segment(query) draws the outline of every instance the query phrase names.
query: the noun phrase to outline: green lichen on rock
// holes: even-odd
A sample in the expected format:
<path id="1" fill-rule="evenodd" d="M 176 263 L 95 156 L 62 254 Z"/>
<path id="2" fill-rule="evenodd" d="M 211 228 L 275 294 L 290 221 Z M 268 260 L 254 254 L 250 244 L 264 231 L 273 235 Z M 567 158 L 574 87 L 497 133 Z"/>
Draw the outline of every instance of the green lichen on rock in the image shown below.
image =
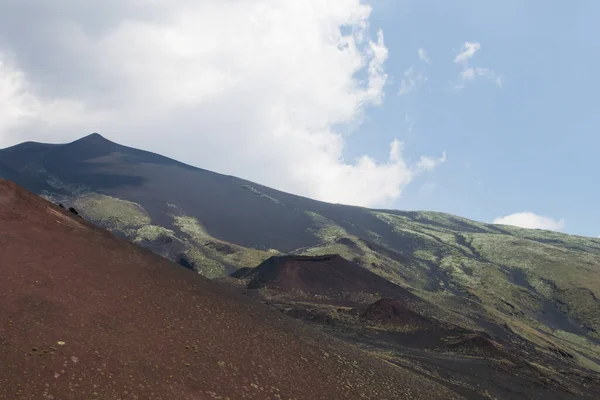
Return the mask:
<path id="1" fill-rule="evenodd" d="M 238 268 L 249 267 L 253 267 L 258 265 L 268 258 L 279 253 L 277 250 L 273 249 L 266 251 L 240 246 L 219 240 L 211 236 L 198 220 L 194 217 L 182 215 L 173 216 L 175 226 L 176 226 L 189 237 L 188 242 L 190 247 L 187 254 L 195 263 L 196 268 L 199 273 L 205 276 L 213 278 L 227 274 L 225 266 Z"/>
<path id="2" fill-rule="evenodd" d="M 313 234 L 324 242 L 332 242 L 341 237 L 346 235 L 346 231 L 340 226 L 336 224 L 332 221 L 328 219 L 317 213 L 306 211 L 305 210 L 305 214 L 309 216 L 313 221 L 315 228 L 311 229 Z"/>
<path id="3" fill-rule="evenodd" d="M 154 242 L 162 238 L 167 237 L 172 239 L 176 239 L 174 231 L 168 229 L 161 226 L 153 225 L 146 225 L 136 230 L 132 233 L 133 241 L 136 243 L 150 242 Z"/>
<path id="4" fill-rule="evenodd" d="M 100 194 L 90 194 L 75 199 L 74 205 L 81 214 L 92 221 L 100 224 L 111 230 L 124 232 L 130 229 L 136 229 L 150 224 L 151 220 L 149 215 L 143 207 L 136 203 Z"/>
<path id="5" fill-rule="evenodd" d="M 188 216 L 182 215 L 175 215 L 173 217 L 175 225 L 183 232 L 190 236 L 195 240 L 200 242 L 211 237 L 204 228 L 196 218 Z"/>
<path id="6" fill-rule="evenodd" d="M 211 279 L 226 275 L 226 270 L 224 265 L 220 262 L 212 258 L 204 252 L 202 247 L 190 245 L 184 254 L 193 264 L 195 269 L 199 274 Z"/>

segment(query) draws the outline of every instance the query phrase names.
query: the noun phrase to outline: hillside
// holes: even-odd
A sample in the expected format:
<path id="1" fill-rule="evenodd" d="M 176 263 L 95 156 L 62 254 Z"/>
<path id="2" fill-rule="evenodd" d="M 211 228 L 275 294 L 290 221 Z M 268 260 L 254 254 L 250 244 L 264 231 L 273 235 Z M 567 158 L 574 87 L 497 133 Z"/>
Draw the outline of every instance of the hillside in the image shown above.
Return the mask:
<path id="1" fill-rule="evenodd" d="M 387 296 L 405 299 L 418 299 L 411 293 L 368 270 L 337 255 L 326 255 L 324 256 L 273 256 L 256 267 L 248 269 L 242 269 L 231 275 L 236 278 L 247 281 L 247 289 L 265 289 L 274 290 L 284 293 L 298 293 L 302 295 L 311 295 L 334 300 L 356 302 L 362 296 L 379 298 Z"/>
<path id="2" fill-rule="evenodd" d="M 542 398 L 546 399 L 595 398 L 600 388 L 600 376 L 579 366 L 577 357 L 564 347 L 548 338 L 532 341 L 515 332 L 507 325 L 501 325 L 491 320 L 474 320 L 458 313 L 437 306 L 384 279 L 362 267 L 337 255 L 315 256 L 291 256 L 272 256 L 256 268 L 241 269 L 224 280 L 246 295 L 259 300 L 286 315 L 302 321 L 324 332 L 353 344 L 393 364 L 402 366 L 442 384 L 468 399 L 521 399 Z"/>
<path id="3" fill-rule="evenodd" d="M 448 389 L 402 368 L 396 367 L 286 318 L 216 283 L 197 275 L 92 225 L 10 183 L 0 180 L 0 246 L 2 253 L 0 288 L 0 360 L 0 399 L 62 399 L 103 398 L 177 399 L 260 398 L 338 399 L 459 398 Z"/>
<path id="4" fill-rule="evenodd" d="M 53 145 L 28 142 L 0 151 L 0 174 L 57 203 L 73 206 L 87 219 L 161 255 L 211 278 L 227 275 L 239 269 L 257 266 L 274 255 L 290 254 L 311 256 L 337 254 L 410 291 L 417 296 L 463 320 L 473 328 L 483 329 L 487 326 L 505 326 L 532 342 L 540 344 L 549 341 L 569 351 L 581 366 L 600 371 L 600 240 L 551 232 L 485 224 L 442 213 L 370 209 L 325 203 L 281 192 L 258 184 L 192 167 L 159 155 L 118 145 L 95 133 L 73 143 Z"/>

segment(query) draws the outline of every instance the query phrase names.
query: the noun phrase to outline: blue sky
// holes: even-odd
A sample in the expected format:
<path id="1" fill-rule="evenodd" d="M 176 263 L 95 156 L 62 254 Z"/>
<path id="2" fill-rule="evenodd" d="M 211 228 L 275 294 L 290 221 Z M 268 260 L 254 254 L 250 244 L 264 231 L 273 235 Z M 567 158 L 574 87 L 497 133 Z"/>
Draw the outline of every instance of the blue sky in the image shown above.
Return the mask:
<path id="1" fill-rule="evenodd" d="M 482 221 L 491 221 L 496 217 L 527 211 L 564 221 L 564 230 L 570 233 L 595 236 L 600 232 L 600 214 L 596 211 L 600 188 L 597 184 L 600 116 L 598 109 L 600 47 L 598 19 L 600 15 L 600 2 L 520 1 L 485 2 L 462 0 L 444 6 L 440 1 L 382 1 L 374 3 L 371 25 L 384 29 L 389 55 L 385 69 L 393 78 L 386 88 L 385 101 L 381 107 L 369 110 L 365 124 L 360 128 L 370 135 L 356 135 L 349 143 L 348 156 L 368 148 L 380 157 L 385 155 L 389 138 L 396 137 L 405 142 L 407 156 L 447 151 L 449 161 L 407 188 L 395 205 L 401 209 L 423 209 L 449 212 Z M 490 79 L 479 75 L 458 91 L 455 87 L 462 67 L 453 61 L 466 41 L 480 44 L 480 48 L 469 61 L 470 67 L 490 69 L 502 79 L 501 89 Z M 398 95 L 404 71 L 412 67 L 428 79 L 406 94 Z M 430 63 L 419 61 L 418 49 L 425 49 Z"/>
<path id="2" fill-rule="evenodd" d="M 0 2 L 0 148 L 28 140 L 64 143 L 96 131 L 116 142 L 153 151 L 205 169 L 249 179 L 278 189 L 326 201 L 372 207 L 443 211 L 486 222 L 499 221 L 521 226 L 553 229 L 588 236 L 600 235 L 600 219 L 595 209 L 600 190 L 595 183 L 600 118 L 597 108 L 600 80 L 596 71 L 600 60 L 600 3 L 593 1 L 477 1 L 307 0 L 288 2 L 277 0 L 215 0 L 142 3 L 136 0 L 109 0 L 102 2 L 63 1 L 54 3 L 42 2 L 33 10 L 26 2 Z"/>

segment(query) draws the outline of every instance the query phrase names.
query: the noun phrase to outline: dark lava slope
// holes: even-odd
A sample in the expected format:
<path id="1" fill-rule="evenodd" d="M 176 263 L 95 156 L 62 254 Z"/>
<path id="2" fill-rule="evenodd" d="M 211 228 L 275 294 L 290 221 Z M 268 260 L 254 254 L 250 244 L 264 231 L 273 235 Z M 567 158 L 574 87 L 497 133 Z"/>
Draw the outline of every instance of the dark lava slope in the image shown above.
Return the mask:
<path id="1" fill-rule="evenodd" d="M 166 202 L 175 204 L 190 216 L 197 218 L 214 237 L 244 246 L 275 248 L 284 252 L 316 244 L 320 241 L 306 230 L 312 226 L 312 221 L 303 211 L 304 207 L 298 207 L 288 202 L 300 203 L 313 201 L 282 193 L 241 179 L 196 168 L 156 154 L 119 145 L 108 140 L 98 134 L 93 134 L 74 142 L 60 145 L 52 145 L 28 142 L 0 151 L 0 163 L 15 171 L 6 177 L 1 169 L 0 176 L 18 183 L 34 193 L 48 193 L 71 195 L 71 188 L 80 187 L 137 203 L 144 207 L 157 224 L 169 226 L 171 222 L 166 215 Z M 256 190 L 274 196 L 288 205 L 274 203 L 256 194 Z M 65 184 L 70 188 L 52 185 L 53 179 Z"/>
<path id="2" fill-rule="evenodd" d="M 254 268 L 240 270 L 233 274 L 233 277 L 247 281 L 247 289 L 259 289 L 264 288 L 275 289 L 285 292 L 298 292 L 337 299 L 347 298 L 357 294 L 370 294 L 382 297 L 392 297 L 398 299 L 418 299 L 413 294 L 366 269 L 337 255 L 311 256 L 273 256 Z"/>
<path id="3" fill-rule="evenodd" d="M 94 226 L 9 182 L 0 181 L 0 399 L 118 399 L 213 399 L 217 398 L 254 399 L 342 399 L 457 398 L 451 391 L 402 368 L 393 366 L 270 310 L 265 307 Z"/>
<path id="4" fill-rule="evenodd" d="M 310 231 L 318 226 L 306 212 L 315 213 L 337 223 L 349 233 L 367 239 L 373 231 L 393 248 L 410 250 L 421 244 L 396 235 L 390 225 L 372 215 L 369 209 L 322 202 L 272 189 L 256 183 L 190 166 L 160 155 L 120 145 L 94 133 L 71 143 L 63 144 L 50 144 L 27 142 L 5 149 L 0 149 L 0 164 L 8 169 L 0 169 L 0 178 L 11 180 L 37 194 L 45 193 L 70 196 L 77 195 L 77 191 L 101 193 L 140 204 L 150 215 L 155 224 L 166 226 L 173 225 L 168 213 L 167 203 L 175 204 L 188 215 L 197 218 L 213 237 L 242 246 L 264 249 L 276 249 L 285 253 L 319 244 L 321 240 Z"/>

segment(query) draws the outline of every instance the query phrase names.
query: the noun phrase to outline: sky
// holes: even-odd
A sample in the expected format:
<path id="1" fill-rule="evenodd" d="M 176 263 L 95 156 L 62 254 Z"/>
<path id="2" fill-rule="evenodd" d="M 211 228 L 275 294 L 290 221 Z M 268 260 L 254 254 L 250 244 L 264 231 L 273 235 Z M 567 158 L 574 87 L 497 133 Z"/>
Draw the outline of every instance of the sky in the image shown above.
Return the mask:
<path id="1" fill-rule="evenodd" d="M 102 2 L 79 0 L 0 0 L 0 148 L 26 141 L 62 143 L 96 132 L 118 143 L 153 151 L 205 169 L 255 181 L 281 190 L 326 201 L 380 208 L 442 211 L 477 220 L 591 236 L 600 235 L 600 214 L 595 210 L 600 196 L 600 186 L 595 183 L 600 145 L 598 108 L 600 47 L 600 2 L 544 0 L 519 1 L 349 0 L 200 0 L 107 0 Z"/>

